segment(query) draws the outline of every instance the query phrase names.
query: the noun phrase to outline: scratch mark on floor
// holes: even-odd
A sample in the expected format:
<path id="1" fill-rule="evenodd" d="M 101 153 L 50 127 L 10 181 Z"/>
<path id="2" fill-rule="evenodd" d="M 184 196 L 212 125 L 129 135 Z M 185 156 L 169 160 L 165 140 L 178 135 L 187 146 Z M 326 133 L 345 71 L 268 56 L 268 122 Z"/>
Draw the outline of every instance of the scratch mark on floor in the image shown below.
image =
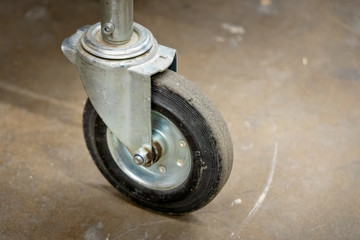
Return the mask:
<path id="1" fill-rule="evenodd" d="M 316 230 L 323 227 L 327 226 L 327 224 L 321 224 L 319 225 L 309 229 L 308 231 L 311 231 Z"/>
<path id="2" fill-rule="evenodd" d="M 245 34 L 245 29 L 241 26 L 231 24 L 227 23 L 223 23 L 222 26 L 222 28 L 233 34 Z"/>
<path id="3" fill-rule="evenodd" d="M 155 240 L 160 240 L 162 236 L 163 232 L 159 233 L 155 238 Z"/>
<path id="4" fill-rule="evenodd" d="M 275 132 L 277 129 L 277 125 L 273 122 L 275 121 L 270 120 L 269 121 L 272 126 L 272 132 Z"/>
<path id="5" fill-rule="evenodd" d="M 350 26 L 347 24 L 343 22 L 336 17 L 335 17 L 327 11 L 326 14 L 326 18 L 327 16 L 328 20 L 336 24 L 342 28 L 359 37 L 360 36 L 359 32 L 358 32 L 351 27 L 353 26 Z"/>
<path id="6" fill-rule="evenodd" d="M 137 230 L 141 228 L 142 227 L 150 226 L 166 222 L 171 222 L 176 220 L 162 220 L 160 221 L 147 223 L 136 226 L 138 227 L 131 228 L 127 230 L 126 231 L 121 233 L 118 235 L 116 235 L 116 238 L 121 239 L 119 238 L 129 233 Z"/>
<path id="7" fill-rule="evenodd" d="M 46 102 L 48 102 L 53 105 L 62 107 L 66 107 L 75 110 L 79 112 L 82 112 L 82 108 L 76 105 L 55 99 L 44 95 L 31 91 L 27 89 L 21 88 L 11 84 L 8 84 L 4 82 L 0 82 L 0 89 L 3 89 L 9 92 L 10 92 L 28 97 L 34 99 Z"/>
<path id="8" fill-rule="evenodd" d="M 247 225 L 257 212 L 260 208 L 263 203 L 270 188 L 273 178 L 275 171 L 277 161 L 278 151 L 278 142 L 275 142 L 274 152 L 271 164 L 271 169 L 269 174 L 268 179 L 262 192 L 260 196 L 254 206 L 251 210 L 248 215 L 242 222 L 240 225 L 240 226 L 237 231 L 238 231 L 239 234 L 246 225 Z M 231 238 L 235 235 L 231 235 L 230 238 Z"/>
<path id="9" fill-rule="evenodd" d="M 102 222 L 98 222 L 97 224 L 92 226 L 88 228 L 84 234 L 84 240 L 94 240 L 103 239 L 102 235 L 102 231 L 104 227 L 103 223 Z"/>
<path id="10" fill-rule="evenodd" d="M 251 127 L 251 123 L 249 121 L 245 120 L 244 123 L 244 125 L 247 126 L 245 127 L 250 129 Z"/>
<path id="11" fill-rule="evenodd" d="M 249 150 L 253 148 L 254 146 L 253 142 L 250 142 L 250 144 L 242 146 L 241 147 L 242 150 Z"/>

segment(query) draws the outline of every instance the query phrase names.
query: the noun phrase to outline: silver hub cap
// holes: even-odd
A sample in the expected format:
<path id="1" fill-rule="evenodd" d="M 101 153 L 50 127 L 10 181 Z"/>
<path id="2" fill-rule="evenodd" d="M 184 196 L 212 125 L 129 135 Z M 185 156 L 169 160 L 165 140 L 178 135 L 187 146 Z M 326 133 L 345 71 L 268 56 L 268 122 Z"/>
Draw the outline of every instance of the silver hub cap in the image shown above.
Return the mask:
<path id="1" fill-rule="evenodd" d="M 119 168 L 133 180 L 146 187 L 157 190 L 167 190 L 175 188 L 179 186 L 186 181 L 190 173 L 192 164 L 190 148 L 185 138 L 177 127 L 167 118 L 158 112 L 152 111 L 152 134 L 153 142 L 157 142 L 161 145 L 162 151 L 161 158 L 150 167 L 139 166 L 134 162 L 133 157 L 126 148 L 108 128 L 107 133 L 107 140 L 110 151 Z"/>

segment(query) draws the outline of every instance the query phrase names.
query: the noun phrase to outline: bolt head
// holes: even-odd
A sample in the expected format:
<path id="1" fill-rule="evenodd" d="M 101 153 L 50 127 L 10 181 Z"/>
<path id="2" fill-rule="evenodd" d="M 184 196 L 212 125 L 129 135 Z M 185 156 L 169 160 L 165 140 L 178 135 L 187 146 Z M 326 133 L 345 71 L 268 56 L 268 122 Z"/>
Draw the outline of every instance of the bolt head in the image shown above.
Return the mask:
<path id="1" fill-rule="evenodd" d="M 111 23 L 108 22 L 104 24 L 103 29 L 103 34 L 108 35 L 112 34 L 114 32 L 115 28 L 115 26 Z"/>

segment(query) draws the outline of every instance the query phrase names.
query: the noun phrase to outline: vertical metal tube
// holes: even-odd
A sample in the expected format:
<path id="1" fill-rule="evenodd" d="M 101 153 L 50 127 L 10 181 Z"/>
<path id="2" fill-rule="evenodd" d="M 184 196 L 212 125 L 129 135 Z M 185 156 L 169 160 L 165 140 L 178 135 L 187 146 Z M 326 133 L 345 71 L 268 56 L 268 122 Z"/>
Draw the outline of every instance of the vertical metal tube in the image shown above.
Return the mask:
<path id="1" fill-rule="evenodd" d="M 111 44 L 123 44 L 129 41 L 133 33 L 133 0 L 100 0 L 101 31 L 103 40 Z"/>

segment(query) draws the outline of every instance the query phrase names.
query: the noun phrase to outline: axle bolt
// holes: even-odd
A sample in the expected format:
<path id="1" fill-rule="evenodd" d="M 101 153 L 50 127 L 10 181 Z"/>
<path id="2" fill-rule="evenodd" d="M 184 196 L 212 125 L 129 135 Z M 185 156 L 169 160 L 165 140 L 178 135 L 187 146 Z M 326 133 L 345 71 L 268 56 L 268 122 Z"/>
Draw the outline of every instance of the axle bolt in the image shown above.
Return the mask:
<path id="1" fill-rule="evenodd" d="M 139 149 L 134 153 L 134 162 L 138 165 L 148 166 L 148 165 L 152 163 L 151 159 L 152 155 L 146 148 L 143 147 Z"/>
<path id="2" fill-rule="evenodd" d="M 137 165 L 142 165 L 144 162 L 143 156 L 142 158 L 139 154 L 138 154 L 134 156 L 134 160 Z"/>

